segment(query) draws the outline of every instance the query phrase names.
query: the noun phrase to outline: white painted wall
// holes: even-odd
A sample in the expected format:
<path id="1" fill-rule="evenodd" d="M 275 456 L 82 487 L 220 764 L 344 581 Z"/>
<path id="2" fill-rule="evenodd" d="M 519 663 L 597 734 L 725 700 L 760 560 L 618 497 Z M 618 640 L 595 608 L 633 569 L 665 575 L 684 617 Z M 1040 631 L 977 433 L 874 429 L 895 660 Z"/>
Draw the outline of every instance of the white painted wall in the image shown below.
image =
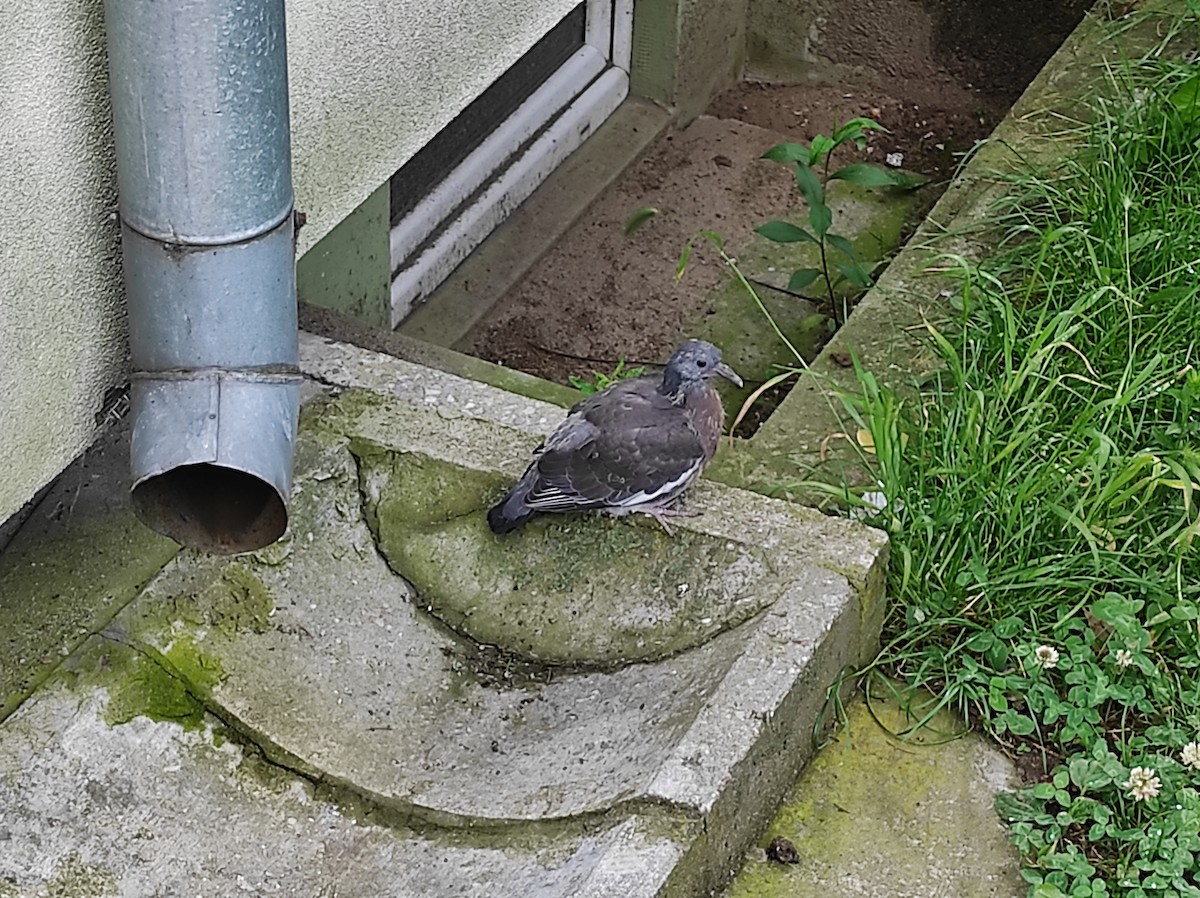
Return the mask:
<path id="1" fill-rule="evenodd" d="M 308 224 L 301 233 L 301 251 L 312 245 L 358 205 L 573 8 L 579 0 L 462 0 L 434 3 L 423 0 L 360 0 L 334 3 L 327 0 L 290 0 L 287 8 L 295 181 L 298 207 L 309 214 Z"/>
<path id="2" fill-rule="evenodd" d="M 119 230 L 112 213 L 116 205 L 101 0 L 43 0 L 37 3 L 6 3 L 0 35 L 0 522 L 8 517 L 87 446 L 96 430 L 95 418 L 107 388 L 125 380 L 125 321 L 119 283 Z"/>
<path id="3" fill-rule="evenodd" d="M 125 380 L 125 321 L 119 281 L 118 230 L 109 213 L 116 207 L 101 0 L 41 0 L 6 4 L 0 46 L 0 522 L 10 516 L 92 441 L 105 390 Z M 295 184 L 298 207 L 309 215 L 301 237 L 301 252 L 323 237 L 572 8 L 578 0 L 461 0 L 434 4 L 421 0 L 287 0 Z"/>

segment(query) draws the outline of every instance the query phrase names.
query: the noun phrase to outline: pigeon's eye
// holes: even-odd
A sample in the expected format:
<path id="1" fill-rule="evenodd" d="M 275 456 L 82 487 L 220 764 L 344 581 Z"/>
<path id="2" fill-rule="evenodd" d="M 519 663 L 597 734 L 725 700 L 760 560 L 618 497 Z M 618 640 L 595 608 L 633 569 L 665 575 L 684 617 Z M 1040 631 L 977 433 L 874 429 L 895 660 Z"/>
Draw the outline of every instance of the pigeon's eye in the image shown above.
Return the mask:
<path id="1" fill-rule="evenodd" d="M 707 361 L 702 359 L 697 360 L 697 365 L 699 368 L 703 368 L 707 366 Z"/>

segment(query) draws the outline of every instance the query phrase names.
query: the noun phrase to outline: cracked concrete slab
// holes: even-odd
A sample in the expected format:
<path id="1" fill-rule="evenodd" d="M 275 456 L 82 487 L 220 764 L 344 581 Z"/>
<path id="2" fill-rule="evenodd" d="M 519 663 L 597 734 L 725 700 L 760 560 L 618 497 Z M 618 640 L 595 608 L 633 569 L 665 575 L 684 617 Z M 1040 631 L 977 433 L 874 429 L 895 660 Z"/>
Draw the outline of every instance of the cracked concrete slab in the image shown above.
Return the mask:
<path id="1" fill-rule="evenodd" d="M 115 425 L 53 483 L 6 547 L 0 550 L 0 722 L 90 634 L 111 619 L 178 550 L 177 544 L 145 528 L 136 520 L 128 499 L 128 425 Z"/>
<path id="2" fill-rule="evenodd" d="M 140 716 L 114 727 L 106 717 L 109 688 L 72 685 L 74 678 L 105 678 L 99 668 L 117 663 L 114 657 L 133 650 L 97 636 L 81 653 L 69 675 L 62 673 L 6 723 L 0 749 L 0 892 L 6 898 L 178 895 L 396 896 L 595 896 L 654 893 L 681 855 L 676 837 L 638 815 L 589 820 L 572 827 L 469 835 L 426 825 L 415 827 L 401 820 L 374 819 L 367 807 L 332 800 L 328 790 L 263 761 L 255 752 L 225 738 L 225 728 L 211 716 L 192 729 Z"/>
<path id="3" fill-rule="evenodd" d="M 279 544 L 231 560 L 182 553 L 0 729 L 0 794 L 10 835 L 50 850 L 6 854 L 0 874 L 30 896 L 50 891 L 64 875 L 95 875 L 110 893 L 277 891 L 396 895 L 701 895 L 721 884 L 812 748 L 812 729 L 840 672 L 873 654 L 881 615 L 882 534 L 714 483 L 698 485 L 683 538 L 670 542 L 653 526 L 598 517 L 540 521 L 519 538 L 500 540 L 487 531 L 482 512 L 563 410 L 373 353 L 305 337 L 304 366 L 314 380 L 302 418 L 291 529 Z M 528 566 L 528 553 L 558 539 L 615 543 L 618 551 L 593 553 L 588 564 L 627 573 L 622 589 L 603 590 L 603 577 L 568 567 L 492 616 L 486 643 L 405 574 L 417 551 L 433 552 L 445 568 Z M 709 606 L 671 603 L 650 589 L 663 550 L 686 555 L 705 540 L 740 558 L 752 546 L 764 563 L 744 581 L 748 612 L 720 615 L 721 597 L 704 598 L 716 610 L 708 624 L 690 621 Z M 600 610 L 575 624 L 586 637 L 607 620 L 654 608 L 642 633 L 651 653 L 624 639 L 565 663 L 548 663 L 526 639 L 559 607 L 570 607 L 586 581 L 586 602 Z M 378 477 L 364 467 L 365 448 L 443 471 L 436 489 L 408 488 L 412 528 L 390 532 L 410 552 L 386 551 Z M 312 844 L 360 845 L 363 880 L 351 879 Z M 104 814 L 86 785 L 99 795 L 121 796 L 127 816 Z M 265 770 L 288 787 L 265 792 L 249 774 Z M 302 817 L 300 794 L 323 804 L 317 823 Z M 406 873 L 386 886 L 371 878 L 391 863 Z M 654 627 L 685 625 L 688 639 L 657 638 Z M 179 855 L 174 888 L 153 877 Z M 284 858 L 277 867 L 254 866 L 250 855 Z M 421 541 L 449 531 L 454 547 Z M 137 844 L 136 859 L 121 855 L 121 844 Z"/>
<path id="4" fill-rule="evenodd" d="M 312 465 L 298 480 L 295 519 L 314 525 L 275 550 L 283 560 L 276 564 L 250 558 L 238 562 L 239 580 L 261 584 L 270 620 L 234 619 L 248 603 L 228 577 L 229 566 L 208 560 L 182 561 L 164 573 L 114 624 L 129 639 L 147 642 L 166 657 L 181 639 L 191 640 L 199 654 L 218 660 L 223 676 L 211 695 L 211 702 L 276 758 L 316 776 L 343 784 L 381 804 L 457 825 L 487 821 L 536 820 L 599 811 L 646 794 L 650 779 L 748 643 L 748 632 L 731 633 L 667 664 L 576 674 L 514 668 L 506 657 L 489 658 L 477 645 L 452 633 L 421 609 L 420 600 L 374 551 L 371 535 L 361 515 L 353 459 L 343 446 L 321 449 L 305 443 L 300 457 Z"/>

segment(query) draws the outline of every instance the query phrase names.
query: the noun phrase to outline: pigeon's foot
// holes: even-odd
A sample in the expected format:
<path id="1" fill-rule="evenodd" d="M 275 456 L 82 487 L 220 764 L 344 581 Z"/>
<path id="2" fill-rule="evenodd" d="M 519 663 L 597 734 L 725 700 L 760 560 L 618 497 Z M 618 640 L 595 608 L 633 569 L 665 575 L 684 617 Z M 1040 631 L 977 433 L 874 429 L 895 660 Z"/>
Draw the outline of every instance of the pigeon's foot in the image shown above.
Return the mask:
<path id="1" fill-rule="evenodd" d="M 673 537 L 673 531 L 665 519 L 669 517 L 698 517 L 701 512 L 691 511 L 677 505 L 670 505 L 661 507 L 651 506 L 643 507 L 636 509 L 637 512 L 653 518 L 663 529 L 668 535 Z"/>

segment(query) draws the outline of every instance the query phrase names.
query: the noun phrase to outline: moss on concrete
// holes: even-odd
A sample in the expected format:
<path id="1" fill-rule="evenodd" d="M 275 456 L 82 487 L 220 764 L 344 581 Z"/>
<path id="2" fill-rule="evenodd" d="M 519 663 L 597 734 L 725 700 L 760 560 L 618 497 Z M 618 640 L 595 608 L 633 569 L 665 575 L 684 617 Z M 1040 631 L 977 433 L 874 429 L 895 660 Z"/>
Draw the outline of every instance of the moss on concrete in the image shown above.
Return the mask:
<path id="1" fill-rule="evenodd" d="M 180 549 L 175 543 L 144 528 L 126 508 L 103 516 L 72 515 L 64 507 L 62 520 L 38 528 L 37 534 L 21 535 L 0 557 L 0 721 L 6 717 L 56 668 L 56 664 L 89 634 L 103 627 Z"/>
<path id="2" fill-rule="evenodd" d="M 196 627 L 209 628 L 230 639 L 242 632 L 262 633 L 270 628 L 270 617 L 275 607 L 274 596 L 254 571 L 250 561 L 233 561 L 204 572 L 213 579 L 205 582 L 202 576 L 186 588 L 173 589 L 169 604 L 158 608 L 153 602 L 139 604 L 137 633 L 164 645 L 173 639 L 172 623 L 180 622 Z"/>
<path id="3" fill-rule="evenodd" d="M 118 894 L 117 888 L 118 882 L 116 875 L 110 870 L 104 867 L 84 863 L 77 853 L 72 853 L 61 860 L 49 881 L 42 886 L 38 894 L 50 898 L 107 898 Z"/>
<path id="4" fill-rule="evenodd" d="M 930 701 L 923 693 L 901 699 L 873 697 L 870 710 L 860 697 L 849 705 L 846 725 L 836 740 L 821 750 L 800 777 L 758 843 L 763 849 L 778 835 L 795 844 L 800 862 L 791 866 L 756 858 L 748 861 L 729 890 L 727 898 L 853 898 L 857 896 L 940 893 L 982 898 L 1025 894 L 1015 854 L 992 808 L 993 795 L 1011 774 L 1007 760 L 980 736 L 964 733 L 963 723 L 945 710 L 935 715 L 928 725 L 897 740 L 891 733 L 908 732 L 922 713 L 912 703 Z"/>
<path id="5" fill-rule="evenodd" d="M 367 520 L 389 565 L 419 591 L 421 603 L 457 631 L 522 658 L 551 663 L 610 665 L 665 656 L 701 643 L 722 630 L 745 620 L 774 600 L 783 585 L 773 582 L 766 559 L 756 548 L 677 529 L 673 538 L 648 519 L 615 520 L 594 515 L 537 518 L 518 533 L 496 538 L 487 527 L 484 511 L 512 482 L 503 476 L 475 471 L 417 453 L 401 453 L 357 437 L 350 446 L 359 462 L 361 489 L 367 500 Z"/>
<path id="6" fill-rule="evenodd" d="M 169 672 L 162 664 L 145 655 L 135 653 L 127 657 L 124 663 L 111 667 L 109 671 L 112 681 L 109 687 L 109 702 L 105 710 L 105 720 L 111 725 L 124 724 L 139 716 L 145 716 L 156 721 L 174 721 L 189 729 L 199 727 L 205 708 L 189 691 L 185 681 Z"/>
<path id="7" fill-rule="evenodd" d="M 163 654 L 168 670 L 184 680 L 192 693 L 205 699 L 224 678 L 225 674 L 219 659 L 215 656 L 204 652 L 196 641 L 189 635 L 179 635 Z"/>
<path id="8" fill-rule="evenodd" d="M 105 690 L 109 698 L 103 714 L 105 721 L 112 726 L 123 724 L 141 716 L 160 722 L 175 722 L 191 730 L 201 726 L 208 698 L 225 675 L 219 660 L 204 651 L 189 634 L 178 635 L 163 652 L 151 645 L 114 631 L 102 638 L 95 638 L 72 657 L 56 676 L 66 686 L 89 693 L 98 688 Z"/>
<path id="9" fill-rule="evenodd" d="M 740 283 L 732 279 L 710 299 L 714 312 L 688 328 L 687 332 L 727 350 L 726 355 L 744 381 L 742 388 L 723 381 L 717 385 L 725 404 L 728 425 L 748 397 L 764 382 L 784 369 L 799 363 L 774 332 L 770 324 Z M 760 290 L 760 297 L 773 318 L 807 362 L 815 358 L 826 337 L 828 317 L 815 312 L 812 304 L 776 291 Z"/>
<path id="10" fill-rule="evenodd" d="M 143 715 L 157 721 L 173 721 L 190 728 L 198 726 L 213 692 L 226 676 L 216 652 L 220 649 L 205 644 L 206 637 L 225 642 L 244 632 L 265 632 L 275 603 L 249 561 L 206 558 L 189 554 L 152 586 L 144 598 L 124 610 L 100 635 L 74 652 L 55 672 L 70 687 L 91 690 L 103 687 L 109 698 L 104 718 L 113 726 Z"/>

